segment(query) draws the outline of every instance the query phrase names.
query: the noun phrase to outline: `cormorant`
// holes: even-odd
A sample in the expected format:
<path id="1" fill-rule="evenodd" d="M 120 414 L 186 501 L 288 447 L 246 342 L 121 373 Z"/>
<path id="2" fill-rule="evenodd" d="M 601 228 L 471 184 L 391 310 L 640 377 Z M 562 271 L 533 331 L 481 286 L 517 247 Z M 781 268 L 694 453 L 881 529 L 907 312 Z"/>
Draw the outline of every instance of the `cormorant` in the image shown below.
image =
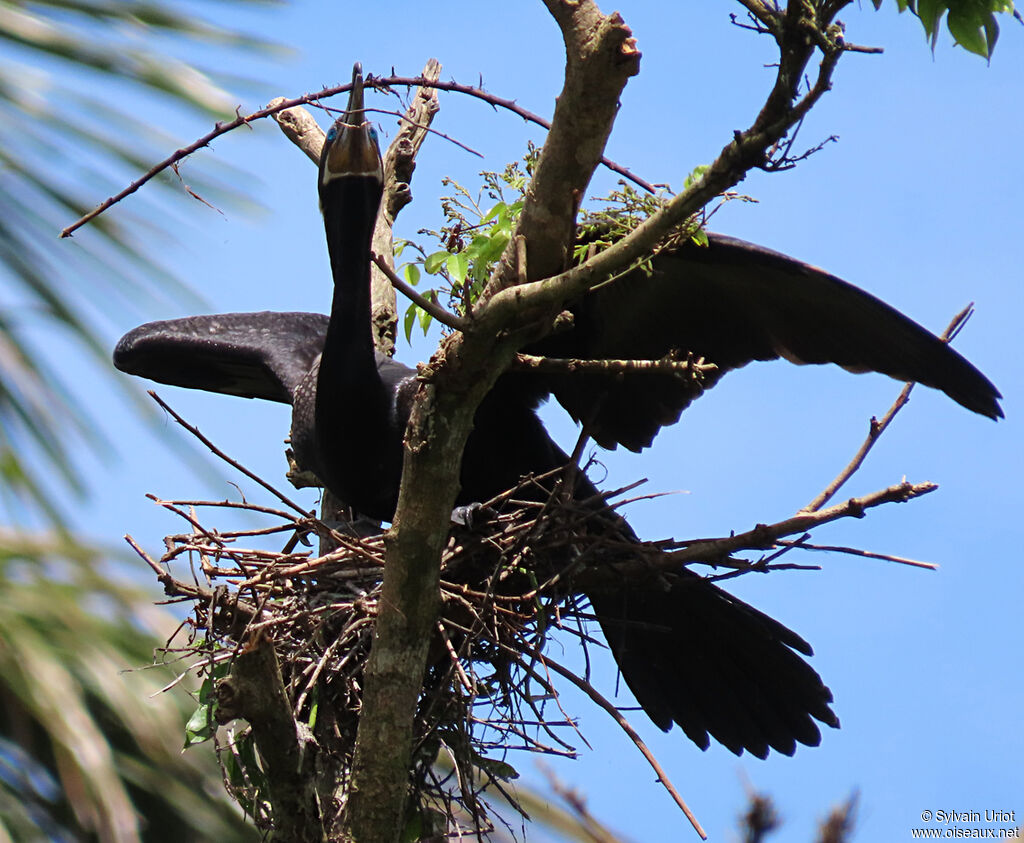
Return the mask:
<path id="1" fill-rule="evenodd" d="M 819 269 L 743 241 L 711 233 L 707 248 L 689 244 L 656 255 L 650 276 L 637 270 L 570 305 L 574 325 L 523 350 L 552 357 L 594 359 L 660 359 L 672 350 L 688 352 L 718 366 L 701 387 L 675 375 L 638 373 L 623 377 L 505 373 L 479 407 L 463 459 L 459 504 L 485 501 L 530 473 L 542 473 L 565 464 L 568 456 L 549 438 L 534 409 L 550 392 L 604 446 L 639 450 L 725 372 L 754 360 L 784 358 L 797 363 L 836 363 L 852 371 L 876 371 L 939 388 L 964 407 L 993 418 L 1002 416 L 996 388 L 955 350 L 883 302 Z M 369 243 L 382 191 L 381 159 L 374 130 L 363 118 L 362 77 L 356 74 L 346 113 L 329 130 L 320 162 L 318 183 L 334 282 L 331 315 L 268 312 L 197 316 L 142 325 L 121 338 L 113 357 L 118 369 L 169 384 L 293 404 L 292 443 L 298 463 L 314 471 L 331 491 L 362 514 L 388 521 L 394 513 L 402 459 L 401 443 L 415 388 L 413 370 L 374 351 L 370 332 Z M 623 582 L 616 590 L 587 593 L 625 680 L 648 716 L 665 731 L 675 722 L 705 750 L 711 736 L 731 750 L 766 757 L 770 747 L 790 756 L 798 743 L 817 746 L 821 736 L 815 720 L 837 728 L 831 692 L 798 653 L 812 655 L 811 647 L 797 634 L 685 568 L 654 581 Z M 579 477 L 576 494 L 581 500 L 597 494 L 587 477 Z M 624 521 L 614 516 L 620 535 L 636 539 Z"/>

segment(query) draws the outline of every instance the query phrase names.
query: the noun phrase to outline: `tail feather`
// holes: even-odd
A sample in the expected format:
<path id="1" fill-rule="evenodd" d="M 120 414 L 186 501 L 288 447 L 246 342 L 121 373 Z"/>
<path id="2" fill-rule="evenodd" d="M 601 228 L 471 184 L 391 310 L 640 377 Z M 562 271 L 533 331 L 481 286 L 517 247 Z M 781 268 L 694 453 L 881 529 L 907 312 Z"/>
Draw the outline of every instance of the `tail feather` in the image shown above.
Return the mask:
<path id="1" fill-rule="evenodd" d="M 792 756 L 798 743 L 816 747 L 822 736 L 815 720 L 837 729 L 839 721 L 829 706 L 833 696 L 816 671 L 798 654 L 813 654 L 807 642 L 788 628 L 693 573 L 685 570 L 669 577 L 669 582 L 643 581 L 612 591 L 594 591 L 588 595 L 627 685 L 653 722 L 667 732 L 675 722 L 703 750 L 713 738 L 738 755 L 745 750 L 763 759 L 771 749 Z"/>

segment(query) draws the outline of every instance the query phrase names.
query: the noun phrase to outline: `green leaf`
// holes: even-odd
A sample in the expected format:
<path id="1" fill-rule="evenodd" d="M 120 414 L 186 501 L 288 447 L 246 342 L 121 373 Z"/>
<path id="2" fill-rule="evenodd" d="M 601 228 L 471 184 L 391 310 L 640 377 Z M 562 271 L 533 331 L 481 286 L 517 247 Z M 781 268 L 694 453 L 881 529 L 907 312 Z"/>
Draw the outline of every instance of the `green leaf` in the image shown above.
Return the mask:
<path id="1" fill-rule="evenodd" d="M 424 310 L 417 307 L 417 311 L 419 315 L 419 323 L 425 336 L 432 321 L 432 316 Z M 425 293 L 425 298 L 429 299 L 432 303 L 437 303 L 437 294 L 432 290 Z"/>
<path id="2" fill-rule="evenodd" d="M 507 217 L 507 205 L 503 202 L 499 202 L 490 209 L 481 220 L 481 224 L 485 224 L 498 216 L 500 213 L 505 213 Z"/>
<path id="3" fill-rule="evenodd" d="M 425 258 L 423 263 L 424 271 L 432 275 L 437 274 L 451 255 L 448 251 L 439 251 L 433 253 Z"/>
<path id="4" fill-rule="evenodd" d="M 467 254 L 463 252 L 458 254 L 449 255 L 446 262 L 446 267 L 449 275 L 454 283 L 460 285 L 464 283 L 468 269 L 469 261 Z"/>
<path id="5" fill-rule="evenodd" d="M 699 165 L 692 170 L 686 177 L 684 181 L 684 189 L 688 189 L 701 178 L 703 177 L 710 167 L 710 165 Z"/>
<path id="6" fill-rule="evenodd" d="M 918 0 L 915 8 L 913 4 L 911 6 L 921 21 L 933 50 L 936 43 L 940 21 L 947 8 L 946 0 Z"/>
<path id="7" fill-rule="evenodd" d="M 492 264 L 498 260 L 504 252 L 511 238 L 511 229 L 506 229 L 483 242 L 478 258 L 486 264 Z M 486 269 L 485 274 L 489 274 L 489 265 Z"/>
<path id="8" fill-rule="evenodd" d="M 932 49 L 936 47 L 941 21 L 945 14 L 947 27 L 957 44 L 970 52 L 990 59 L 999 36 L 999 27 L 995 14 L 1015 14 L 1013 0 L 897 0 L 897 7 L 901 13 L 909 8 L 920 20 Z M 872 0 L 876 9 L 881 7 L 881 0 Z"/>
<path id="9" fill-rule="evenodd" d="M 185 726 L 185 738 L 184 749 L 211 739 L 216 729 L 212 714 L 212 706 L 208 703 L 202 703 L 192 714 Z"/>
<path id="10" fill-rule="evenodd" d="M 411 341 L 411 337 L 412 329 L 416 322 L 416 316 L 418 308 L 416 304 L 410 303 L 405 312 L 403 319 L 403 329 L 407 344 Z"/>
<path id="11" fill-rule="evenodd" d="M 999 29 L 994 17 L 991 13 L 977 14 L 976 10 L 970 10 L 962 8 L 955 9 L 951 7 L 947 19 L 947 26 L 957 43 L 972 53 L 988 58 L 998 38 Z"/>
<path id="12" fill-rule="evenodd" d="M 418 285 L 420 278 L 420 272 L 418 266 L 415 264 L 409 263 L 403 269 L 403 273 L 407 282 L 414 287 Z"/>
<path id="13" fill-rule="evenodd" d="M 495 759 L 488 758 L 479 754 L 475 751 L 471 749 L 470 751 L 474 764 L 495 778 L 504 781 L 511 781 L 519 778 L 519 773 L 514 767 L 506 762 Z"/>

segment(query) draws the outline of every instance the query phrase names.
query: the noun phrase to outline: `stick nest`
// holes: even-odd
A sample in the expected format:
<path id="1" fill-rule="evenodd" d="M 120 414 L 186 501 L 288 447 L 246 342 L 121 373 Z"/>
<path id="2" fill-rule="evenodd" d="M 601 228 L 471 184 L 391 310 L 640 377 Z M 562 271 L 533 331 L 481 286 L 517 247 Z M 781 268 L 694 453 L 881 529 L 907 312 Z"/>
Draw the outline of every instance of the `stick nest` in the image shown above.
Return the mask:
<path id="1" fill-rule="evenodd" d="M 205 679 L 206 700 L 191 724 L 195 740 L 216 739 L 229 790 L 262 827 L 271 824 L 266 802 L 270 787 L 266 744 L 298 743 L 300 760 L 316 782 L 320 802 L 340 813 L 348 783 L 361 703 L 362 674 L 372 640 L 384 561 L 384 537 L 380 532 L 359 536 L 351 528 L 244 502 L 156 501 L 189 521 L 190 532 L 165 537 L 166 552 L 158 563 L 144 554 L 173 600 L 192 602 L 190 615 L 166 650 L 186 659 Z M 442 562 L 442 610 L 430 651 L 416 727 L 416 762 L 409 781 L 418 822 L 439 831 L 485 832 L 494 828 L 483 797 L 499 795 L 522 811 L 506 784 L 518 774 L 505 758 L 509 750 L 575 756 L 574 741 L 582 739 L 572 718 L 561 709 L 551 672 L 568 672 L 541 653 L 549 630 L 557 626 L 589 644 L 587 608 L 572 585 L 578 574 L 607 568 L 628 557 L 634 566 L 640 552 L 663 553 L 655 544 L 640 545 L 617 538 L 608 510 L 553 494 L 536 503 L 543 478 L 536 478 L 490 502 L 481 525 L 453 528 Z M 239 508 L 275 522 L 271 526 L 239 531 L 219 531 L 202 525 L 197 510 Z M 253 539 L 279 541 L 290 534 L 282 552 L 252 548 Z M 321 553 L 294 549 L 311 537 L 320 537 Z M 168 572 L 188 560 L 190 582 Z M 249 722 L 220 732 L 216 729 L 238 718 Z"/>
<path id="2" fill-rule="evenodd" d="M 710 578 L 725 579 L 752 572 L 818 567 L 777 561 L 792 549 L 838 552 L 927 568 L 932 564 L 861 549 L 809 544 L 810 530 L 841 518 L 861 518 L 873 507 L 907 501 L 936 490 L 935 484 L 903 482 L 826 508 L 822 505 L 857 470 L 862 452 L 811 505 L 782 520 L 718 538 L 640 543 L 614 512 L 635 485 L 582 502 L 560 493 L 559 472 L 529 480 L 492 501 L 472 529 L 453 527 L 441 564 L 441 605 L 418 706 L 406 839 L 490 833 L 498 816 L 486 805 L 499 797 L 527 816 L 508 784 L 518 773 L 506 760 L 509 750 L 575 756 L 574 741 L 585 740 L 561 705 L 553 676 L 570 681 L 615 720 L 651 765 L 655 775 L 697 829 L 699 825 L 655 758 L 620 712 L 584 679 L 542 651 L 549 631 L 556 628 L 579 638 L 589 665 L 588 608 L 578 594 L 664 576 L 696 562 L 728 569 Z M 227 456 L 157 398 L 178 421 L 235 468 L 272 493 L 292 511 L 244 502 L 152 500 L 189 522 L 189 532 L 165 537 L 165 553 L 157 561 L 128 536 L 129 543 L 154 571 L 172 602 L 191 603 L 191 611 L 165 650 L 203 677 L 199 708 L 187 726 L 188 742 L 215 741 L 227 788 L 262 829 L 288 830 L 282 815 L 300 821 L 314 811 L 329 830 L 340 817 L 348 791 L 362 694 L 362 680 L 379 603 L 385 539 L 379 530 L 340 529 L 317 518 Z M 230 532 L 205 526 L 197 513 L 213 509 L 221 517 L 232 508 L 258 516 L 264 526 Z M 899 401 L 860 449 L 866 452 L 901 405 Z M 295 548 L 314 537 L 320 540 L 320 553 Z M 734 555 L 749 550 L 769 551 L 753 561 Z M 187 561 L 190 579 L 178 572 Z"/>

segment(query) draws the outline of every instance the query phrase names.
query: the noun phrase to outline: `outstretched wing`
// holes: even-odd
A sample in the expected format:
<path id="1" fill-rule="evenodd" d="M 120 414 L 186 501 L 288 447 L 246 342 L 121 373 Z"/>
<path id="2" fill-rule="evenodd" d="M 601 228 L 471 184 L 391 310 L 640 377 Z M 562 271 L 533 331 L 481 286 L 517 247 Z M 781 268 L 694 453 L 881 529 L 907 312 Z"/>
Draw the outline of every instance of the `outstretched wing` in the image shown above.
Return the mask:
<path id="1" fill-rule="evenodd" d="M 545 385 L 576 420 L 586 421 L 593 439 L 606 448 L 621 444 L 634 451 L 649 445 L 661 426 L 675 422 L 684 408 L 726 372 L 756 360 L 786 359 L 795 363 L 834 363 L 854 372 L 874 371 L 937 388 L 968 409 L 992 418 L 1002 417 L 998 391 L 986 377 L 947 344 L 879 299 L 813 266 L 735 238 L 710 233 L 707 248 L 690 244 L 655 257 L 651 276 L 637 271 L 588 295 L 570 308 L 576 318 L 572 330 L 546 338 L 527 350 L 552 357 L 596 359 L 659 359 L 671 353 L 701 357 L 719 368 L 700 385 L 676 375 L 631 373 L 626 377 L 575 373 L 546 378 Z"/>
<path id="2" fill-rule="evenodd" d="M 323 346 L 329 320 L 327 316 L 313 313 L 264 311 L 260 312 L 195 316 L 148 323 L 136 328 L 121 338 L 114 351 L 114 364 L 121 371 L 171 385 L 292 404 L 293 390 L 311 369 Z"/>

